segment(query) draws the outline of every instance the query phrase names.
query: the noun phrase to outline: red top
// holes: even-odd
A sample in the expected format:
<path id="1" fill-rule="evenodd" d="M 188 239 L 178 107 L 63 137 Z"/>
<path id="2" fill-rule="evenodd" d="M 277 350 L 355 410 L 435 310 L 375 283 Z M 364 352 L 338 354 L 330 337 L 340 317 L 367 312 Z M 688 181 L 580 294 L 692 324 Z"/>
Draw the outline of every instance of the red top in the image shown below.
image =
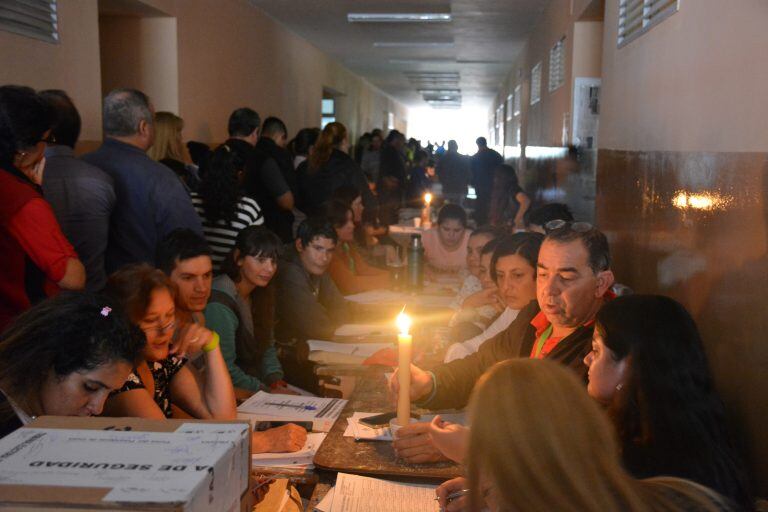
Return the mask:
<path id="1" fill-rule="evenodd" d="M 78 258 L 73 247 L 62 233 L 51 206 L 43 199 L 36 186 L 19 173 L 0 169 L 0 330 L 4 329 L 14 317 L 30 307 L 32 303 L 58 292 L 57 282 L 64 278 L 68 258 Z"/>
<path id="2" fill-rule="evenodd" d="M 554 349 L 563 338 L 551 336 L 546 340 L 538 356 L 536 354 L 538 342 L 546 330 L 550 327 L 551 323 L 542 310 L 531 320 L 530 324 L 535 327 L 536 337 L 536 341 L 533 346 L 531 351 L 530 358 L 536 358 L 543 359 Z M 610 289 L 604 294 L 603 299 L 607 301 L 617 297 Z M 590 327 L 594 325 L 596 319 L 592 319 L 582 325 L 585 327 Z"/>

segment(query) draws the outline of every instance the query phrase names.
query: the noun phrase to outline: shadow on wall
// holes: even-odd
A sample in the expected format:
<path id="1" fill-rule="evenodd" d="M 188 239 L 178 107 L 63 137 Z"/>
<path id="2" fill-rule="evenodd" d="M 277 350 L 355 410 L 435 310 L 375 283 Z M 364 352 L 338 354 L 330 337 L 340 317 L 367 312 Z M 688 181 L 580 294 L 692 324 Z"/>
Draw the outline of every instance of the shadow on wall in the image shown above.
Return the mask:
<path id="1" fill-rule="evenodd" d="M 599 150 L 598 185 L 596 201 L 597 223 L 609 236 L 617 279 L 641 293 L 662 293 L 680 300 L 695 317 L 701 330 L 718 389 L 729 410 L 735 432 L 742 441 L 756 478 L 756 491 L 762 496 L 768 495 L 768 439 L 761 433 L 768 420 L 768 347 L 761 336 L 768 331 L 768 168 L 768 155 L 761 153 L 726 153 L 638 152 Z"/>

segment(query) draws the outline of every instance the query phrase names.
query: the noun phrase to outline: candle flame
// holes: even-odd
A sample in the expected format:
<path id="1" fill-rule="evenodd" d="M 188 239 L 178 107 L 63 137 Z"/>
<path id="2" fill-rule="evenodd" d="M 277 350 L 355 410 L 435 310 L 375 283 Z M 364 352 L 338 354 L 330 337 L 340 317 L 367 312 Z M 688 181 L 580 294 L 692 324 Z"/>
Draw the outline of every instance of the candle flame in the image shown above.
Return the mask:
<path id="1" fill-rule="evenodd" d="M 424 196 L 424 200 L 427 206 L 429 206 L 433 197 L 431 193 L 427 192 Z"/>
<path id="2" fill-rule="evenodd" d="M 412 324 L 411 318 L 404 312 L 405 308 L 401 311 L 398 315 L 396 319 L 396 324 L 399 330 L 401 335 L 408 335 L 409 329 Z"/>

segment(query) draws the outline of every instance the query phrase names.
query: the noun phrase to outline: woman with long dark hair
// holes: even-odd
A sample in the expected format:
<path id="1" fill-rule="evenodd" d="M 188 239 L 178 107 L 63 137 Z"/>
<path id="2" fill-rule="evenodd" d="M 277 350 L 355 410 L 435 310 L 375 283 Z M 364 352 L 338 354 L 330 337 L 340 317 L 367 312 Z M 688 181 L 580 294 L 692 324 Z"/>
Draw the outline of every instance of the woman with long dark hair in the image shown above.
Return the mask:
<path id="1" fill-rule="evenodd" d="M 285 387 L 283 370 L 278 358 L 274 343 L 275 290 L 272 280 L 277 270 L 278 260 L 282 245 L 278 236 L 262 226 L 252 226 L 239 233 L 235 246 L 222 264 L 222 274 L 213 280 L 211 298 L 205 310 L 206 325 L 220 334 L 222 350 L 234 387 L 253 392 L 264 390 L 281 391 Z"/>
<path id="2" fill-rule="evenodd" d="M 749 492 L 745 468 L 726 426 L 724 407 L 715 390 L 698 330 L 692 318 L 682 305 L 668 297 L 648 295 L 632 295 L 617 298 L 605 304 L 597 314 L 593 342 L 593 351 L 583 360 L 589 368 L 589 395 L 606 405 L 616 428 L 622 449 L 622 458 L 627 469 L 637 477 L 668 475 L 689 479 L 718 491 L 745 509 L 750 509 L 752 498 Z"/>
<path id="3" fill-rule="evenodd" d="M 668 475 L 639 480 L 622 467 L 615 434 L 608 420 L 596 404 L 584 392 L 582 383 L 573 371 L 550 360 L 516 358 L 499 363 L 484 374 L 474 387 L 469 409 L 471 429 L 467 462 L 467 477 L 450 480 L 436 489 L 440 505 L 446 512 L 488 510 L 492 512 L 513 511 L 648 512 L 725 512 L 735 510 L 730 502 L 716 492 L 698 483 Z M 470 488 L 470 495 L 449 501 L 448 494 L 464 488 Z"/>
<path id="4" fill-rule="evenodd" d="M 240 231 L 250 226 L 264 224 L 261 209 L 255 200 L 242 194 L 244 163 L 239 154 L 226 145 L 222 145 L 209 155 L 201 173 L 204 177 L 197 191 L 191 194 L 193 204 L 201 219 L 204 235 L 213 252 L 212 259 L 215 274 L 219 273 L 221 264 L 234 246 L 236 237 Z"/>
<path id="5" fill-rule="evenodd" d="M 349 147 L 348 131 L 342 123 L 332 122 L 325 126 L 315 144 L 312 152 L 306 161 L 301 164 L 297 170 L 299 186 L 299 208 L 309 216 L 322 214 L 323 205 L 329 201 L 335 190 L 344 185 L 354 186 L 362 196 L 365 207 L 373 211 L 375 206 L 375 200 L 368 186 L 364 173 L 353 159 L 348 155 Z"/>
<path id="6" fill-rule="evenodd" d="M 113 301 L 106 297 L 84 292 L 63 292 L 57 296 L 43 301 L 18 317 L 0 336 L 0 438 L 41 415 L 84 416 L 100 414 L 109 392 L 122 386 L 145 344 L 145 338 L 139 330 L 132 327 Z"/>

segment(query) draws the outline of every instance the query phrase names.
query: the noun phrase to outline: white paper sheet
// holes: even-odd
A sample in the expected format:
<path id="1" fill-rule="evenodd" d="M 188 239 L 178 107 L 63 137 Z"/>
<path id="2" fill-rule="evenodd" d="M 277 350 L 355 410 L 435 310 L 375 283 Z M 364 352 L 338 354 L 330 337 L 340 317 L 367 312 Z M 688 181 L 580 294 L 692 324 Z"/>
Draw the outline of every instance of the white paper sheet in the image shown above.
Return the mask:
<path id="1" fill-rule="evenodd" d="M 330 512 L 439 512 L 438 502 L 434 500 L 436 486 L 430 485 L 402 483 L 343 473 L 338 473 Z"/>
<path id="2" fill-rule="evenodd" d="M 378 304 L 400 302 L 405 302 L 407 297 L 405 293 L 391 291 L 391 290 L 380 289 L 378 290 L 372 290 L 351 295 L 344 297 L 349 301 L 362 304 Z"/>
<path id="3" fill-rule="evenodd" d="M 348 425 L 343 435 L 345 437 L 353 437 L 357 440 L 382 441 L 392 441 L 393 439 L 389 426 L 378 428 L 373 428 L 359 423 L 360 419 L 381 414 L 376 412 L 354 412 L 352 416 L 347 418 Z"/>
<path id="4" fill-rule="evenodd" d="M 331 512 L 334 496 L 334 489 L 335 488 L 331 487 L 323 498 L 315 507 L 315 511 L 320 512 Z"/>
<path id="5" fill-rule="evenodd" d="M 268 462 L 271 460 L 294 459 L 308 458 L 312 459 L 326 437 L 327 433 L 308 433 L 306 442 L 298 452 L 266 453 L 252 454 L 253 464 L 266 465 L 261 462 Z"/>
<path id="6" fill-rule="evenodd" d="M 320 351 L 357 356 L 368 358 L 380 350 L 387 348 L 395 348 L 394 343 L 342 343 L 318 340 L 306 340 L 310 351 Z"/>

